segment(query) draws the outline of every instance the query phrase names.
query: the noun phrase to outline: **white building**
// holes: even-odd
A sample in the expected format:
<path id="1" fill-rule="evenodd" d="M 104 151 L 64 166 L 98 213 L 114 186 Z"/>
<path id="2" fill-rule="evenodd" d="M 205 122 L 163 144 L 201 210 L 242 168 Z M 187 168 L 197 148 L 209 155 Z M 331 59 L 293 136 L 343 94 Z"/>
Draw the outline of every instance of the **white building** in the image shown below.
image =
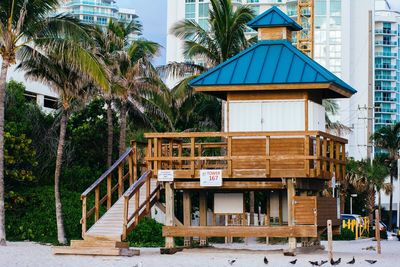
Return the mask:
<path id="1" fill-rule="evenodd" d="M 353 130 L 344 136 L 349 139 L 348 154 L 357 159 L 370 157 L 372 153 L 368 137 L 372 132 L 373 126 L 372 115 L 368 114 L 372 107 L 372 99 L 373 71 L 370 67 L 373 63 L 373 43 L 374 37 L 373 33 L 374 27 L 374 0 L 315 0 L 315 14 L 314 37 L 315 47 L 314 56 L 315 60 L 358 90 L 358 93 L 349 100 L 340 100 L 341 112 L 336 118 Z M 168 12 L 167 25 L 168 33 L 166 62 L 181 62 L 185 60 L 182 50 L 182 42 L 168 31 L 176 22 L 185 19 L 193 19 L 201 25 L 206 28 L 209 11 L 209 0 L 168 0 Z M 255 11 L 257 15 L 273 6 L 277 6 L 292 17 L 297 17 L 297 0 L 234 0 L 234 5 L 249 4 Z"/>

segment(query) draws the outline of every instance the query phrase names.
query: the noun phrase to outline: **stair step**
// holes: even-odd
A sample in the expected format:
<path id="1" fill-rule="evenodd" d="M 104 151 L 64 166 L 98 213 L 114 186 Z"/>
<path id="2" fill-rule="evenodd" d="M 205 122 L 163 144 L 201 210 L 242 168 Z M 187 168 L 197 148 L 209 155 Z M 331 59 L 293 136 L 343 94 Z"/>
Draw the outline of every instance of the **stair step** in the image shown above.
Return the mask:
<path id="1" fill-rule="evenodd" d="M 102 240 L 93 239 L 91 240 L 72 240 L 70 246 L 72 248 L 79 248 L 86 247 L 84 248 L 91 247 L 96 247 L 115 248 L 129 248 L 129 243 L 127 242 L 112 241 L 108 241 Z"/>
<path id="2" fill-rule="evenodd" d="M 67 247 L 53 247 L 53 254 L 60 255 L 90 255 L 113 256 L 139 256 L 140 254 L 140 250 L 135 249 L 123 248 L 118 248 L 96 247 L 83 247 L 79 248 Z"/>

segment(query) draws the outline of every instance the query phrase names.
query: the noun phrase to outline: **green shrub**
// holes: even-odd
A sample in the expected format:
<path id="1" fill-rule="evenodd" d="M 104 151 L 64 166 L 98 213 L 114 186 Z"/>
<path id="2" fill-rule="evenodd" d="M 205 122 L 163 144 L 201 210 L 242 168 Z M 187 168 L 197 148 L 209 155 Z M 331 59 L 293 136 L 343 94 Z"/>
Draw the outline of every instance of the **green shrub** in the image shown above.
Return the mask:
<path id="1" fill-rule="evenodd" d="M 133 231 L 133 232 L 128 235 L 127 240 L 130 244 L 130 246 L 141 247 L 163 247 L 165 242 L 162 236 L 162 226 L 164 226 L 153 219 L 145 217 L 141 220 L 137 226 Z"/>
<path id="2" fill-rule="evenodd" d="M 351 229 L 345 228 L 341 228 L 341 234 L 339 235 L 334 236 L 333 239 L 336 240 L 354 240 L 355 238 L 355 233 L 350 230 Z"/>
<path id="3" fill-rule="evenodd" d="M 29 189 L 21 193 L 27 201 L 16 209 L 7 210 L 6 219 L 6 223 L 7 239 L 11 241 L 16 241 L 29 240 L 39 242 L 57 244 L 57 233 L 55 213 L 54 194 L 53 187 L 49 186 L 37 187 Z M 75 192 L 67 191 L 61 191 L 62 206 L 64 215 L 64 223 L 66 235 L 68 239 L 81 239 L 81 228 L 80 224 L 81 212 L 81 207 L 80 194 Z"/>

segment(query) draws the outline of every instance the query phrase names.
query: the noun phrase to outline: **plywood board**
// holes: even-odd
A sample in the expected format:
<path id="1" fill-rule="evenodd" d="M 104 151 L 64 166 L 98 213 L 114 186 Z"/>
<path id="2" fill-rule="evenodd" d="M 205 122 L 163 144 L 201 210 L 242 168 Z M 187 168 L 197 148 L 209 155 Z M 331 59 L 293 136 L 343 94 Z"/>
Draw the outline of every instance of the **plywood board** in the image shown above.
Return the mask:
<path id="1" fill-rule="evenodd" d="M 214 194 L 214 213 L 219 214 L 241 214 L 244 212 L 243 199 L 243 193 L 218 193 Z"/>

